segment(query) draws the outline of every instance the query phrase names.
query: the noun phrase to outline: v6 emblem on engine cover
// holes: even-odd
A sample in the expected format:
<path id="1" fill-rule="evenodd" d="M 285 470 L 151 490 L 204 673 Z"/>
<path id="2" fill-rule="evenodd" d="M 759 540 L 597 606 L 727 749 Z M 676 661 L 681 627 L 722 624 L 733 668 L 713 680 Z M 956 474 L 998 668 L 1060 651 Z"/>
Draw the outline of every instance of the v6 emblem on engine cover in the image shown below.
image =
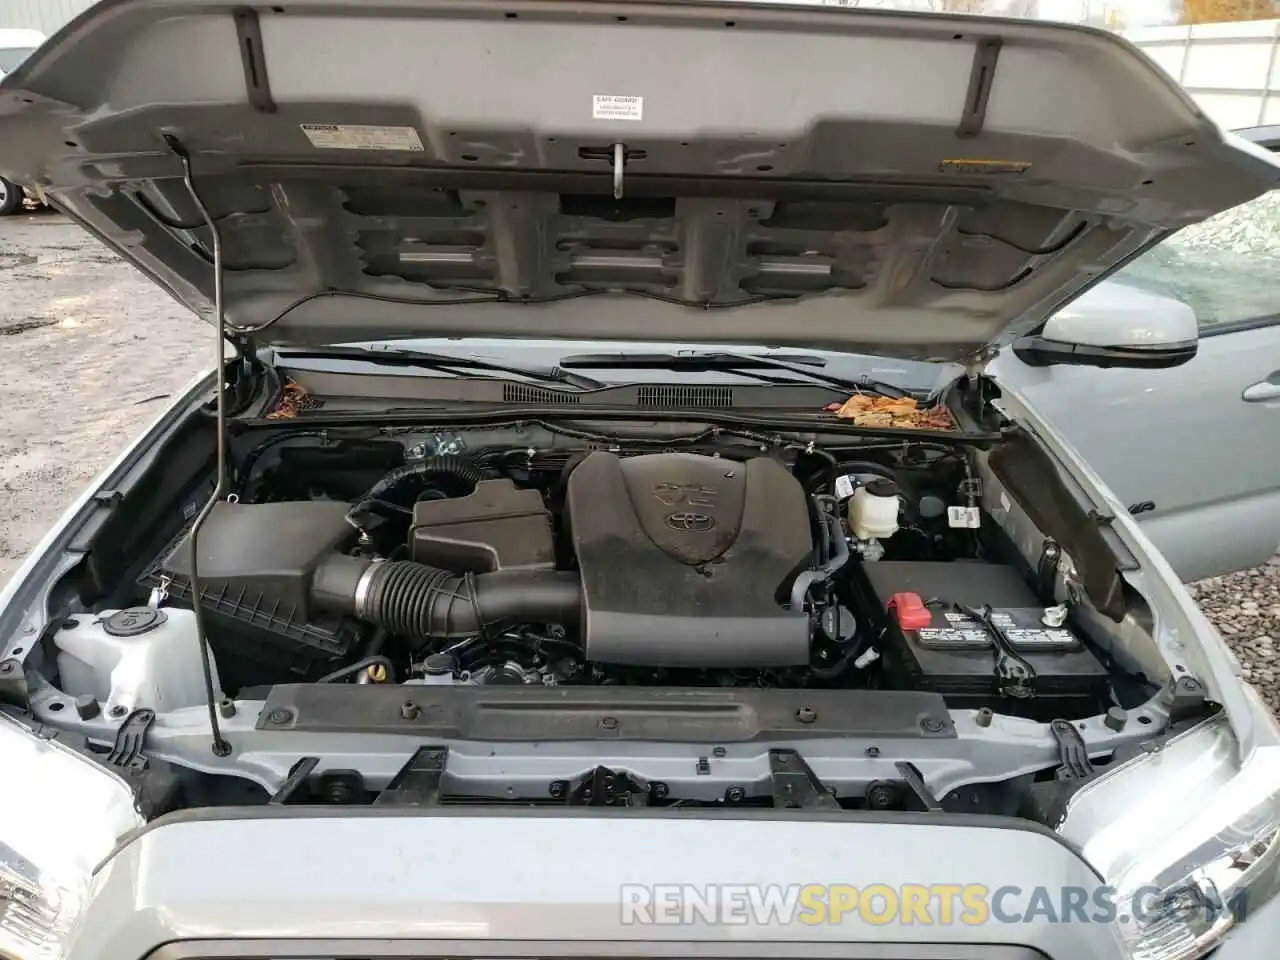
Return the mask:
<path id="1" fill-rule="evenodd" d="M 719 491 L 713 487 L 691 484 L 682 484 L 659 481 L 654 486 L 653 495 L 661 502 L 669 506 L 714 507 L 718 501 Z"/>

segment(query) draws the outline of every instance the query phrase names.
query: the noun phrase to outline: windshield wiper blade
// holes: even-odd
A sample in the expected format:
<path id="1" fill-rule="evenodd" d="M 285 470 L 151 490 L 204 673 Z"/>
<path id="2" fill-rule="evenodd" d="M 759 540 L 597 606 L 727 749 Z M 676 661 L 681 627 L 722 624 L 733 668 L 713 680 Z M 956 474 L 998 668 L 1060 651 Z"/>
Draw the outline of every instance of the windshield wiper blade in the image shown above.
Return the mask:
<path id="1" fill-rule="evenodd" d="M 825 359 L 814 355 L 787 355 L 786 359 L 770 354 L 742 354 L 731 352 L 685 353 L 634 353 L 621 352 L 600 354 L 573 354 L 560 359 L 559 366 L 564 369 L 656 369 L 690 372 L 708 372 L 717 371 L 748 374 L 775 383 L 794 383 L 799 381 L 778 379 L 760 374 L 760 369 L 778 369 L 794 373 L 812 382 L 831 386 L 852 394 L 869 391 L 896 398 L 911 396 L 910 392 L 889 383 L 863 376 L 855 380 L 824 373 L 809 368 L 826 365 Z"/>
<path id="2" fill-rule="evenodd" d="M 770 368 L 778 357 L 773 354 L 746 354 L 690 351 L 678 352 L 657 352 L 622 351 L 590 354 L 585 353 L 568 355 L 562 359 L 561 366 L 578 368 L 675 369 L 691 369 L 695 370 L 722 369 L 725 362 L 732 360 L 733 369 Z M 825 367 L 827 359 L 816 354 L 786 354 L 785 361 L 807 367 Z"/>
<path id="3" fill-rule="evenodd" d="M 333 347 L 302 349 L 283 348 L 277 352 L 283 357 L 300 357 L 349 359 L 381 365 L 404 367 L 421 367 L 447 373 L 459 371 L 479 371 L 522 377 L 539 382 L 560 384 L 583 390 L 603 389 L 609 385 L 596 379 L 559 368 L 528 367 L 503 364 L 471 357 L 459 356 L 402 348 Z"/>

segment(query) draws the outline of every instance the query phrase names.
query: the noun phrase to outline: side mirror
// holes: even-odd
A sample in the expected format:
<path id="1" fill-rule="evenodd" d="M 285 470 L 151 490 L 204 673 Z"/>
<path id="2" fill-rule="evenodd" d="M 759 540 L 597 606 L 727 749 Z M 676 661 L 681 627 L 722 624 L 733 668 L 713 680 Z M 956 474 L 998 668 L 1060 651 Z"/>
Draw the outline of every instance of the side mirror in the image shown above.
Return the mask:
<path id="1" fill-rule="evenodd" d="M 1198 325 L 1194 310 L 1182 302 L 1113 281 L 1103 281 L 1049 319 L 1038 335 L 1020 338 L 1012 344 L 1013 353 L 1029 366 L 1072 365 L 1158 369 L 1178 366 L 1192 359 L 1197 353 Z"/>

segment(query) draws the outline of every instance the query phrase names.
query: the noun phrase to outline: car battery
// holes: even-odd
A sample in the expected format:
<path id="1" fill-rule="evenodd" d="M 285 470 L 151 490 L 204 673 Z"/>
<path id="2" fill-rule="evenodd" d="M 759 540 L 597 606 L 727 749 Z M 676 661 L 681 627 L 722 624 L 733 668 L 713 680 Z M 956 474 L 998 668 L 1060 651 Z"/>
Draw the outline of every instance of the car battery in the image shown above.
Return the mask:
<path id="1" fill-rule="evenodd" d="M 1039 706 L 1028 713 L 1056 712 L 1072 709 L 1089 714 L 1108 692 L 1109 674 L 1098 658 L 1067 624 L 1058 624 L 1013 567 L 970 561 L 938 562 L 881 562 L 862 563 L 853 577 L 861 608 L 875 618 L 886 679 L 892 686 L 942 693 L 953 707 L 983 707 L 1002 696 L 1004 683 L 996 672 L 997 656 L 1010 649 L 1035 672 L 1027 688 Z M 980 615 L 985 607 L 991 611 L 985 619 Z"/>

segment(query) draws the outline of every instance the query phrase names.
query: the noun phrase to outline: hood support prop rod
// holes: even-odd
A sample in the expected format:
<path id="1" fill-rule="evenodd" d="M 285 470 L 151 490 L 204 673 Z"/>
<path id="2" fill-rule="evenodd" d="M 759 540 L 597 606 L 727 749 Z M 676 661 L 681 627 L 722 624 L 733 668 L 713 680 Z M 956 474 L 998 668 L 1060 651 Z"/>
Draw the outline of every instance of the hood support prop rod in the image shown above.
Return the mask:
<path id="1" fill-rule="evenodd" d="M 217 225 L 195 187 L 189 153 L 176 137 L 165 133 L 164 141 L 181 162 L 185 186 L 212 235 L 214 285 L 216 409 L 215 420 L 216 448 L 216 478 L 214 490 L 194 521 L 189 535 L 190 549 L 190 564 L 189 575 L 193 610 L 200 647 L 203 678 L 212 737 L 212 752 L 219 757 L 228 756 L 232 751 L 231 745 L 222 735 L 218 721 L 217 698 L 211 671 L 212 650 L 209 643 L 198 572 L 198 534 L 207 519 L 228 488 L 225 362 L 226 329 L 223 292 L 224 280 L 222 244 Z"/>

